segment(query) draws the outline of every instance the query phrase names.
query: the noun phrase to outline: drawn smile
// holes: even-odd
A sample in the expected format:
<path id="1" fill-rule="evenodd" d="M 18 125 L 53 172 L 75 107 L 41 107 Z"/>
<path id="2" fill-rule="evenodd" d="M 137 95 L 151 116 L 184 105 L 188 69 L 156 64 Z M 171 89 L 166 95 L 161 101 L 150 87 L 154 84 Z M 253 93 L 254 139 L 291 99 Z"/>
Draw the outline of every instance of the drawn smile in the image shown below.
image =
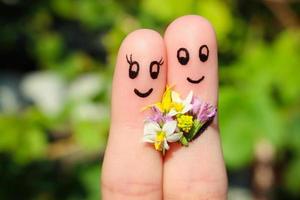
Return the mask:
<path id="1" fill-rule="evenodd" d="M 135 94 L 140 97 L 143 98 L 147 97 L 148 96 L 152 93 L 153 89 L 154 88 L 150 88 L 147 92 L 144 93 L 139 91 L 140 90 L 134 89 Z"/>
<path id="2" fill-rule="evenodd" d="M 196 80 L 190 79 L 192 78 L 187 77 L 187 79 L 190 83 L 197 84 L 201 82 L 204 78 L 204 77 L 203 75 L 200 79 Z"/>

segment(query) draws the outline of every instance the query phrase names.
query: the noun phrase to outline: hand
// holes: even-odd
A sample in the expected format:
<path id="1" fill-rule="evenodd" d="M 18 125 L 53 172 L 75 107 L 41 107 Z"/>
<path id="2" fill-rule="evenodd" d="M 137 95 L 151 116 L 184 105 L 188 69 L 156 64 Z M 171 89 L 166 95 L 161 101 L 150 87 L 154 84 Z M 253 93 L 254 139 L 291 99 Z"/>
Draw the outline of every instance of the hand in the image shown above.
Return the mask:
<path id="1" fill-rule="evenodd" d="M 143 107 L 160 101 L 167 84 L 173 86 L 175 90 L 185 97 L 191 90 L 200 98 L 216 106 L 218 95 L 218 69 L 216 37 L 213 29 L 209 22 L 200 16 L 185 16 L 177 19 L 168 26 L 163 39 L 156 31 L 144 29 L 135 31 L 129 34 L 123 42 L 119 50 L 113 82 L 112 103 L 112 113 L 110 133 L 102 170 L 102 193 L 103 199 L 144 199 L 158 200 L 163 199 L 226 199 L 227 189 L 227 179 L 220 142 L 220 138 L 217 117 L 197 139 L 190 143 L 188 147 L 183 147 L 176 143 L 171 143 L 169 149 L 164 156 L 151 145 L 142 142 L 143 132 L 143 121 L 150 111 L 140 112 Z"/>

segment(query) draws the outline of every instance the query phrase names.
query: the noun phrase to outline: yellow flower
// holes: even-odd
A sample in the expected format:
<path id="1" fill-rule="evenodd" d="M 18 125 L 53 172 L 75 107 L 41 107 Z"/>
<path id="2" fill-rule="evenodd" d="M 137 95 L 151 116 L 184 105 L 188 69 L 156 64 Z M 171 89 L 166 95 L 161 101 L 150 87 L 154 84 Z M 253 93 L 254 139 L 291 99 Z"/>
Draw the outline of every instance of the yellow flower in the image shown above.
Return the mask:
<path id="1" fill-rule="evenodd" d="M 172 106 L 176 111 L 177 112 L 181 112 L 183 110 L 184 106 L 184 105 L 180 103 L 176 103 L 174 102 L 173 101 Z"/>
<path id="2" fill-rule="evenodd" d="M 162 151 L 164 147 L 164 143 L 166 136 L 165 132 L 164 131 L 161 131 L 157 132 L 155 139 L 154 145 L 156 150 L 161 151 Z"/>
<path id="3" fill-rule="evenodd" d="M 185 132 L 188 133 L 192 127 L 193 125 L 193 117 L 188 115 L 178 115 L 177 118 L 178 125 L 177 126 Z"/>
<path id="4" fill-rule="evenodd" d="M 184 114 L 191 110 L 192 108 L 192 104 L 191 104 L 193 96 L 193 92 L 191 90 L 188 95 L 185 99 L 182 100 L 177 92 L 173 91 L 171 92 L 172 106 L 172 107 L 169 113 L 167 114 L 170 116 L 174 116 L 178 114 Z"/>
<path id="5" fill-rule="evenodd" d="M 171 95 L 171 87 L 168 86 L 167 85 L 166 90 L 163 95 L 162 101 L 155 104 L 156 107 L 163 113 L 168 113 L 172 108 L 173 107 Z"/>

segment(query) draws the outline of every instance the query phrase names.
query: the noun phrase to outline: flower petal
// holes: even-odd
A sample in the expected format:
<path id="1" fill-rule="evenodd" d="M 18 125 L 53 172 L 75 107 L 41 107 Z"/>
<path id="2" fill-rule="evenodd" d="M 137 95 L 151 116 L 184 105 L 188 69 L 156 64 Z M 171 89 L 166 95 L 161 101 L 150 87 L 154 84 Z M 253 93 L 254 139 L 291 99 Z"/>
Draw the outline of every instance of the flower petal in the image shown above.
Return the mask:
<path id="1" fill-rule="evenodd" d="M 199 111 L 202 105 L 202 103 L 199 98 L 195 97 L 194 97 L 192 101 L 193 101 L 192 106 L 193 106 L 192 111 L 194 114 L 198 114 Z"/>
<path id="2" fill-rule="evenodd" d="M 169 146 L 167 140 L 164 140 L 164 149 L 168 150 L 169 148 Z"/>
<path id="3" fill-rule="evenodd" d="M 169 112 L 168 114 L 167 112 L 167 116 L 173 117 L 174 116 L 178 113 L 175 109 L 171 109 Z"/>
<path id="4" fill-rule="evenodd" d="M 185 105 L 181 113 L 183 114 L 191 110 L 193 106 L 191 105 L 193 104 L 189 104 Z"/>
<path id="5" fill-rule="evenodd" d="M 147 134 L 155 135 L 156 133 L 157 132 L 161 130 L 161 129 L 158 123 L 154 122 L 146 122 L 144 125 L 144 135 L 149 135 Z"/>
<path id="6" fill-rule="evenodd" d="M 167 137 L 167 141 L 170 142 L 175 142 L 179 140 L 180 140 L 181 136 L 182 138 L 183 133 L 181 132 L 177 133 L 175 133 L 168 136 Z"/>
<path id="7" fill-rule="evenodd" d="M 177 121 L 173 120 L 174 121 L 168 121 L 163 125 L 162 132 L 163 130 L 166 134 L 166 136 L 170 135 L 170 134 L 174 133 L 175 130 L 177 125 Z"/>
<path id="8" fill-rule="evenodd" d="M 178 103 L 182 102 L 182 101 L 179 94 L 176 92 L 172 91 L 171 95 L 172 97 L 172 101 Z"/>
<path id="9" fill-rule="evenodd" d="M 155 137 L 157 136 L 152 134 L 148 134 L 143 136 L 143 141 L 142 139 L 143 142 L 154 143 L 155 141 Z"/>
<path id="10" fill-rule="evenodd" d="M 188 95 L 184 101 L 185 103 L 190 104 L 193 98 L 193 91 L 190 91 Z"/>

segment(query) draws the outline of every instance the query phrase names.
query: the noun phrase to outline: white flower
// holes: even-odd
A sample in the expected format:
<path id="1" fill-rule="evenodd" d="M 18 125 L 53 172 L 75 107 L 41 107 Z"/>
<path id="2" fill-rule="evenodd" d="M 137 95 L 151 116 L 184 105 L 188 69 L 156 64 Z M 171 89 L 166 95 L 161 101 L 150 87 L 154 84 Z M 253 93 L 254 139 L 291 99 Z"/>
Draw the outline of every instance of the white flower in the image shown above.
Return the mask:
<path id="1" fill-rule="evenodd" d="M 21 89 L 25 97 L 33 101 L 42 112 L 49 116 L 55 116 L 61 112 L 65 104 L 65 93 L 66 87 L 65 82 L 59 74 L 52 72 L 44 71 L 46 72 L 36 72 L 28 75 L 22 80 L 21 85 Z"/>
<path id="2" fill-rule="evenodd" d="M 96 103 L 88 102 L 83 102 L 75 105 L 71 113 L 71 120 L 75 122 L 73 123 L 77 123 L 81 121 L 100 122 L 108 118 L 109 114 L 109 110 L 108 109 L 105 105 Z"/>
<path id="3" fill-rule="evenodd" d="M 95 97 L 98 93 L 104 89 L 104 84 L 103 78 L 96 74 L 84 74 L 86 75 L 82 75 L 73 81 L 69 87 L 68 94 L 69 99 L 73 101 L 84 101 L 89 100 L 93 97 Z"/>
<path id="4" fill-rule="evenodd" d="M 177 92 L 172 91 L 171 95 L 173 106 L 169 113 L 167 114 L 170 116 L 175 116 L 177 114 L 184 114 L 192 109 L 192 104 L 191 104 L 193 96 L 193 92 L 191 90 L 186 98 L 187 99 L 182 100 Z"/>
<path id="5" fill-rule="evenodd" d="M 168 142 L 174 142 L 178 141 L 181 137 L 182 136 L 182 132 L 178 133 L 175 133 L 177 122 L 175 121 L 168 121 L 164 124 L 162 128 L 160 126 L 157 122 L 147 121 L 144 126 L 144 134 L 143 141 L 146 142 L 153 143 L 156 150 L 164 152 L 169 149 L 169 148 Z"/>

